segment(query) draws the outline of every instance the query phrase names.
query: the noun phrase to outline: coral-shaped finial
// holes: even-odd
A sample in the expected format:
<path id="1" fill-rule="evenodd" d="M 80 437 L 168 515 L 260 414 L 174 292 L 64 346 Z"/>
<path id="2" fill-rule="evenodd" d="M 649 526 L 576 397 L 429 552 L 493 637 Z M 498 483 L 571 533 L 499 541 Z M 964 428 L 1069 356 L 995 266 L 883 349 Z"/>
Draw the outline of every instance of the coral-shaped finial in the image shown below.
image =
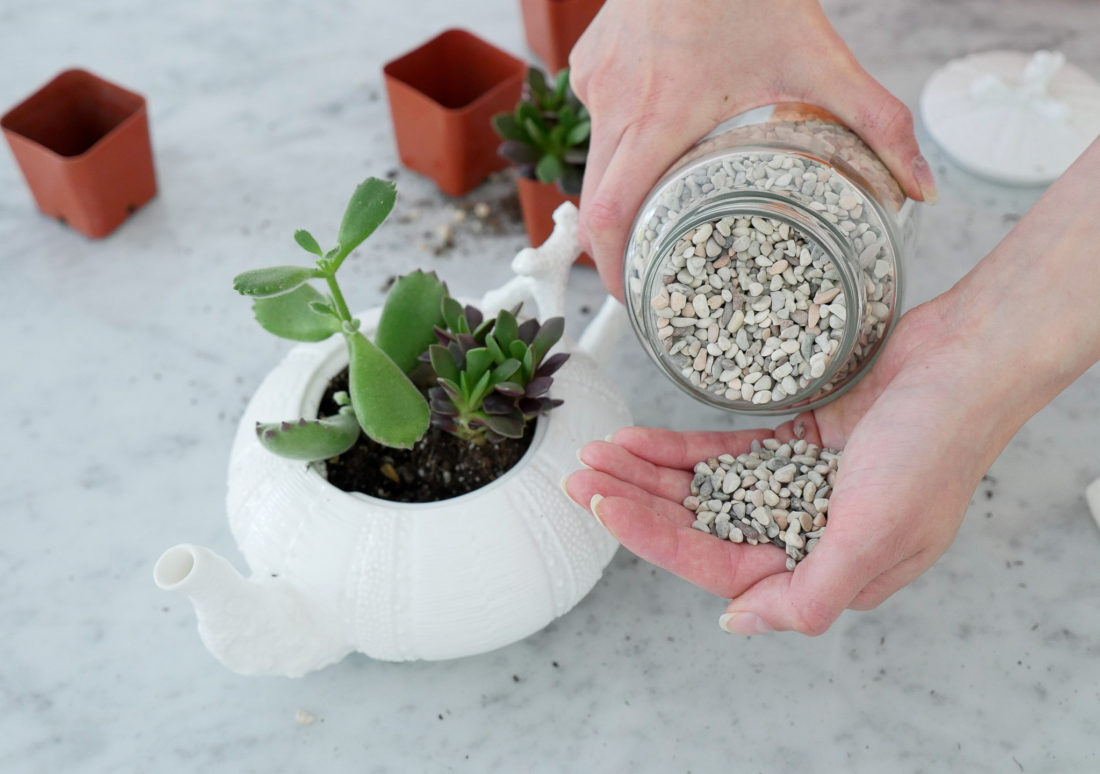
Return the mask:
<path id="1" fill-rule="evenodd" d="M 516 276 L 501 287 L 486 293 L 481 304 L 482 310 L 489 316 L 501 309 L 513 307 L 518 303 L 534 302 L 540 317 L 563 316 L 565 291 L 570 269 L 581 252 L 577 239 L 577 209 L 571 202 L 565 202 L 553 212 L 555 227 L 550 237 L 540 247 L 522 249 L 512 261 L 512 269 Z"/>

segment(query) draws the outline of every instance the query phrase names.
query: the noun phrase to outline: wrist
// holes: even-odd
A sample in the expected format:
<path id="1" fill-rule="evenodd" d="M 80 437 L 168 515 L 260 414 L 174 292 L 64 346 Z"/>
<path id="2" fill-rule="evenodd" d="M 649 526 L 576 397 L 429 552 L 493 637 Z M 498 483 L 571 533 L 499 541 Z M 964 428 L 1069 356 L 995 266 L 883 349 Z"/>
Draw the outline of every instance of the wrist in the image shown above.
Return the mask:
<path id="1" fill-rule="evenodd" d="M 1100 358 L 1100 315 L 1095 314 L 1096 298 L 1100 297 L 1100 224 L 1086 203 L 1095 199 L 1095 181 L 1100 173 L 1100 140 L 1096 141 L 1046 193 L 1009 235 L 950 291 L 941 297 L 950 332 L 979 362 L 988 382 L 1001 391 L 1007 406 L 1029 418 Z"/>

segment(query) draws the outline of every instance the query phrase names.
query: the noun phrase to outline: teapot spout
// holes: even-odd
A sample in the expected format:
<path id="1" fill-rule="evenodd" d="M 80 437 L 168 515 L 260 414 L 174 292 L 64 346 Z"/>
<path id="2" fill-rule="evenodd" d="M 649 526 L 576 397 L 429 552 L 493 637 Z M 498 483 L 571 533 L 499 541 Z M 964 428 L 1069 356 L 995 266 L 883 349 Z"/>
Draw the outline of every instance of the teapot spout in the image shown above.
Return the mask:
<path id="1" fill-rule="evenodd" d="M 240 674 L 298 676 L 340 660 L 352 650 L 351 646 L 317 626 L 299 595 L 283 578 L 243 578 L 228 561 L 206 548 L 183 543 L 167 550 L 158 560 L 154 569 L 154 581 L 159 588 L 187 594 L 195 609 L 200 637 L 209 651 L 228 668 Z"/>

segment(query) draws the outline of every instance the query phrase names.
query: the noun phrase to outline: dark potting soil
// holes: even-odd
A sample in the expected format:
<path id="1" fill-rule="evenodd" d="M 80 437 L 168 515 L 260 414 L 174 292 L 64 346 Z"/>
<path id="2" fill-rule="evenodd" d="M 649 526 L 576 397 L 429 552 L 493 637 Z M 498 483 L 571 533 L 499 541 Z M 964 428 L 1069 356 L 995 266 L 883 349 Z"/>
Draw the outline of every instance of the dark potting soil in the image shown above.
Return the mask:
<path id="1" fill-rule="evenodd" d="M 479 489 L 503 475 L 517 463 L 530 446 L 536 423 L 530 422 L 523 438 L 477 446 L 434 427 L 409 450 L 401 450 L 383 446 L 362 435 L 350 450 L 325 462 L 328 481 L 344 491 L 355 491 L 383 499 L 401 502 L 430 502 L 448 499 Z M 332 394 L 348 388 L 348 378 L 346 369 L 330 380 L 320 406 L 319 416 L 329 416 L 339 411 Z"/>

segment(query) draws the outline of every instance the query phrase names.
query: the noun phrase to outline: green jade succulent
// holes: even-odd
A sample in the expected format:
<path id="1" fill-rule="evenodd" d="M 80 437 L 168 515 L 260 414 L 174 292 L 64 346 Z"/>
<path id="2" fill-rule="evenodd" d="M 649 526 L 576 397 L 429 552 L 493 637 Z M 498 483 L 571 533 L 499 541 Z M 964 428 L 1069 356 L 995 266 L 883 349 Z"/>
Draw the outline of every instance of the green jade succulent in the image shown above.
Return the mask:
<path id="1" fill-rule="evenodd" d="M 551 86 L 541 71 L 531 67 L 528 71 L 526 97 L 519 102 L 512 114 L 502 113 L 492 117 L 494 128 L 503 140 L 498 153 L 518 166 L 522 174 L 545 183 L 557 182 L 563 193 L 579 196 L 587 156 L 591 125 L 588 112 L 570 88 L 568 67 L 557 73 Z"/>
<path id="2" fill-rule="evenodd" d="M 381 445 L 410 449 L 433 425 L 475 444 L 522 437 L 528 421 L 562 403 L 547 396 L 552 374 L 569 358 L 567 354 L 545 355 L 563 334 L 563 318 L 517 323 L 518 308 L 485 321 L 480 310 L 456 302 L 435 274 L 417 271 L 398 278 L 387 295 L 373 342 L 360 332 L 360 321 L 351 315 L 336 277 L 343 262 L 388 216 L 397 198 L 394 184 L 372 177 L 358 186 L 345 211 L 335 247 L 324 253 L 311 233 L 299 229 L 293 236 L 301 248 L 318 257 L 314 266 L 278 266 L 244 272 L 234 279 L 234 288 L 252 299 L 255 318 L 264 329 L 282 338 L 305 342 L 318 342 L 338 333 L 344 336 L 348 351 L 348 391 L 334 395 L 340 411 L 329 417 L 257 424 L 258 439 L 270 451 L 295 460 L 323 460 L 342 454 L 357 442 L 361 432 Z M 319 291 L 311 282 L 320 280 L 327 286 L 328 294 Z"/>

